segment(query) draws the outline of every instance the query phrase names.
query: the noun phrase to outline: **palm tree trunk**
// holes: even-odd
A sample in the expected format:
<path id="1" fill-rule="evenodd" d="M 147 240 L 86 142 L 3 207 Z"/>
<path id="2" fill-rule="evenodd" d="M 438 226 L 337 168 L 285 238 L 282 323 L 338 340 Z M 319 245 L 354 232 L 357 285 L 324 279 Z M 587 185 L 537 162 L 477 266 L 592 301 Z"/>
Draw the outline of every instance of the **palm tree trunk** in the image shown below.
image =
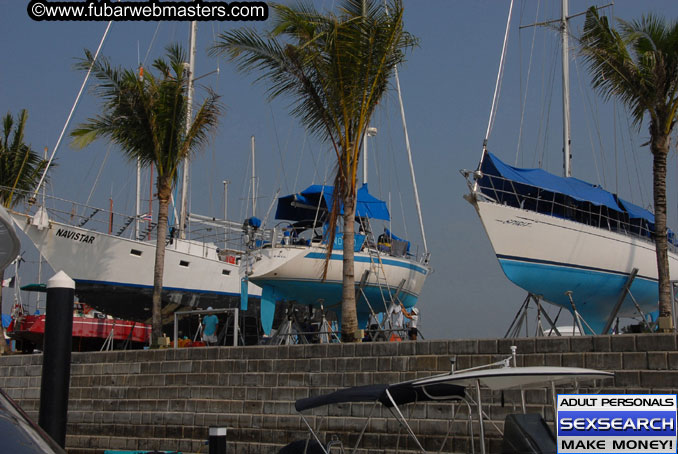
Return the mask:
<path id="1" fill-rule="evenodd" d="M 354 235 L 355 225 L 355 200 L 349 194 L 344 201 L 343 230 L 343 261 L 342 284 L 342 324 L 341 328 L 342 336 L 342 342 L 354 342 L 358 341 L 356 334 L 358 328 L 356 304 L 356 297 L 354 263 L 354 251 L 355 239 Z"/>
<path id="2" fill-rule="evenodd" d="M 158 186 L 158 217 L 157 232 L 156 251 L 154 271 L 154 283 L 152 303 L 152 345 L 157 345 L 159 340 L 162 335 L 162 302 L 161 298 L 162 294 L 164 267 L 167 228 L 168 212 L 171 190 L 171 185 L 164 181 L 158 176 L 157 188 Z"/>
<path id="3" fill-rule="evenodd" d="M 655 239 L 658 275 L 659 299 L 659 308 L 660 326 L 663 318 L 664 325 L 659 327 L 665 329 L 672 327 L 670 292 L 670 280 L 668 256 L 666 187 L 667 158 L 669 146 L 668 136 L 664 134 L 652 134 L 651 145 L 651 150 L 653 154 L 653 163 L 655 226 Z"/>
<path id="4" fill-rule="evenodd" d="M 8 350 L 7 345 L 5 341 L 5 331 L 0 319 L 0 355 L 5 354 Z M 0 316 L 2 313 L 2 283 L 4 280 L 4 269 L 0 271 Z"/>

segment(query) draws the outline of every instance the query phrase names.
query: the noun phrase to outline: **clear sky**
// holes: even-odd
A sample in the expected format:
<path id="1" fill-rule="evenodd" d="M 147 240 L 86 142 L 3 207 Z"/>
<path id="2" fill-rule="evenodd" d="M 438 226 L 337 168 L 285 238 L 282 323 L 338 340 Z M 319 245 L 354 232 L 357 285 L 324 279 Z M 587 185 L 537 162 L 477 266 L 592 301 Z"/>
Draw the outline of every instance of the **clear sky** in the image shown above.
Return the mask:
<path id="1" fill-rule="evenodd" d="M 509 2 L 496 0 L 404 0 L 406 28 L 420 39 L 420 46 L 413 50 L 399 72 L 433 272 L 420 298 L 422 332 L 427 338 L 502 337 L 526 294 L 504 277 L 473 207 L 461 198 L 468 190 L 458 170 L 477 166 L 487 125 Z M 286 98 L 268 103 L 264 85 L 251 85 L 255 76 L 238 73 L 231 62 L 207 56 L 206 50 L 219 32 L 245 25 L 239 22 L 199 23 L 197 74 L 202 75 L 219 68 L 219 74 L 206 77 L 199 82 L 218 91 L 226 108 L 217 135 L 192 165 L 191 212 L 223 216 L 223 180 L 230 180 L 228 218 L 241 221 L 247 214 L 250 135 L 256 135 L 259 188 L 258 215 L 263 216 L 277 190 L 284 195 L 324 181 L 330 156 L 327 147 L 310 137 L 288 113 Z M 105 28 L 105 22 L 34 22 L 28 17 L 24 0 L 0 0 L 0 27 L 3 45 L 0 73 L 0 113 L 29 109 L 26 139 L 36 150 L 53 149 L 85 74 L 72 68 L 85 48 L 95 50 Z M 507 162 L 530 167 L 537 166 L 561 174 L 560 44 L 555 30 L 543 27 L 518 30 L 518 26 L 560 17 L 560 1 L 516 0 L 501 98 L 489 149 Z M 603 185 L 642 206 L 651 206 L 651 158 L 648 148 L 640 146 L 649 139 L 646 124 L 637 130 L 629 125 L 625 111 L 613 103 L 604 103 L 588 89 L 589 78 L 581 61 L 573 51 L 571 67 L 573 176 Z M 394 233 L 420 243 L 396 95 L 392 90 L 371 122 L 380 130 L 370 142 L 370 189 L 376 195 L 391 201 Z M 171 42 L 187 43 L 188 22 L 120 22 L 114 23 L 101 53 L 114 63 L 132 69 L 145 60 L 147 66 Z M 54 195 L 80 202 L 86 201 L 109 146 L 102 140 L 79 152 L 71 148 L 67 139 L 60 147 L 49 190 Z M 90 204 L 106 207 L 112 195 L 117 211 L 133 213 L 134 172 L 131 166 L 112 148 Z M 619 0 L 606 13 L 631 21 L 650 11 L 675 21 L 678 17 L 676 0 Z M 675 152 L 669 159 L 669 224 L 678 226 L 675 170 L 678 166 Z M 86 91 L 70 127 L 96 114 L 99 101 Z M 610 3 L 572 0 L 569 14 L 583 13 L 590 5 Z M 38 254 L 25 238 L 27 268 L 34 269 Z M 572 20 L 573 34 L 577 35 L 583 24 L 583 16 Z M 315 1 L 318 8 L 332 8 L 333 1 Z M 5 291 L 5 313 L 13 293 Z M 22 277 L 24 284 L 35 277 Z"/>

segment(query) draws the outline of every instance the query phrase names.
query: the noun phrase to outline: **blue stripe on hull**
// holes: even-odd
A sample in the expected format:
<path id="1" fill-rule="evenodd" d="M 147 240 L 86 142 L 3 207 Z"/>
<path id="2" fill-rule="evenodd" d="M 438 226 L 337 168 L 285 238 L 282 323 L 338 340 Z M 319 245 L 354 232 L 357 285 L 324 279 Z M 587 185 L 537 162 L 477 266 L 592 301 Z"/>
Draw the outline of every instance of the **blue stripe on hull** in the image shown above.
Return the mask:
<path id="1" fill-rule="evenodd" d="M 529 262 L 499 258 L 499 262 L 505 274 L 512 282 L 529 292 L 541 296 L 546 300 L 570 310 L 571 306 L 566 291 L 571 290 L 577 309 L 591 327 L 599 333 L 603 330 L 604 326 L 620 295 L 628 276 L 614 272 L 609 272 L 587 268 L 541 263 L 534 261 Z M 657 309 L 658 293 L 657 281 L 640 277 L 636 277 L 631 286 L 631 292 L 645 314 Z M 627 296 L 618 314 L 637 315 L 630 297 Z"/>
<path id="2" fill-rule="evenodd" d="M 379 261 L 384 265 L 389 265 L 413 270 L 427 276 L 428 271 L 427 269 L 410 261 L 397 260 L 393 259 L 383 258 Z M 305 255 L 305 258 L 320 260 L 326 260 L 326 254 L 318 252 L 311 252 Z M 375 260 L 372 257 L 356 254 L 353 261 L 363 263 L 371 263 Z M 343 255 L 339 254 L 331 254 L 331 260 L 343 260 Z"/>
<path id="3" fill-rule="evenodd" d="M 269 286 L 274 288 L 276 297 L 281 301 L 293 301 L 300 304 L 318 307 L 322 304 L 324 308 L 336 312 L 339 319 L 341 318 L 342 283 L 338 282 L 328 282 L 281 280 L 257 280 L 256 284 L 265 288 Z M 363 290 L 375 312 L 384 312 L 384 297 L 387 297 L 385 288 L 383 297 L 381 288 L 374 286 L 366 286 Z M 360 328 L 365 328 L 370 312 L 369 307 L 361 294 L 357 302 L 357 309 Z M 418 300 L 418 296 L 401 292 L 400 299 L 406 308 L 413 307 Z M 396 292 L 394 287 L 391 292 Z"/>

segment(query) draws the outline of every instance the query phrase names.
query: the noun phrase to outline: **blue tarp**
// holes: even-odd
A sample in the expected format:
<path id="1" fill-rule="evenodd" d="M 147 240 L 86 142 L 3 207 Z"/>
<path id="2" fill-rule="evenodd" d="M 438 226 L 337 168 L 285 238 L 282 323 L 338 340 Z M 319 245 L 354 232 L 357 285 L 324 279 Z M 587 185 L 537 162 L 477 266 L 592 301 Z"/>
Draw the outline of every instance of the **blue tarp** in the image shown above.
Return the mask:
<path id="1" fill-rule="evenodd" d="M 11 322 L 12 320 L 11 316 L 10 315 L 2 314 L 2 324 L 3 328 L 7 328 Z"/>
<path id="2" fill-rule="evenodd" d="M 506 164 L 492 154 L 488 152 L 482 164 L 482 174 L 496 175 L 512 181 L 540 188 L 549 191 L 566 195 L 576 200 L 587 202 L 621 211 L 613 194 L 599 187 L 572 177 L 567 178 L 554 175 L 542 169 L 521 169 Z"/>
<path id="3" fill-rule="evenodd" d="M 262 223 L 260 219 L 256 217 L 250 217 L 245 220 L 246 225 L 250 226 L 256 229 L 260 228 Z"/>
<path id="4" fill-rule="evenodd" d="M 332 206 L 333 186 L 312 185 L 299 193 L 280 197 L 277 208 L 275 219 L 297 221 L 312 220 L 315 216 L 315 212 L 318 207 L 322 210 L 330 210 Z M 367 184 L 358 189 L 357 198 L 356 216 L 374 219 L 389 220 L 390 218 L 386 203 L 369 194 Z M 322 201 L 320 199 L 322 193 Z"/>
<path id="5" fill-rule="evenodd" d="M 649 222 L 654 225 L 655 221 L 654 214 L 647 210 L 639 206 L 633 204 L 625 200 L 618 198 L 620 206 L 628 213 L 631 219 L 643 219 Z"/>
<path id="6" fill-rule="evenodd" d="M 565 195 L 579 201 L 589 202 L 595 205 L 608 207 L 618 212 L 627 214 L 631 220 L 643 220 L 647 222 L 646 226 L 641 226 L 647 234 L 654 230 L 655 218 L 653 213 L 646 209 L 625 200 L 597 186 L 575 178 L 560 177 L 549 173 L 541 169 L 527 169 L 517 168 L 506 164 L 491 153 L 487 152 L 486 157 L 482 160 L 481 170 L 483 174 L 480 184 L 488 188 L 493 186 L 489 180 L 494 176 L 499 176 L 507 180 L 556 193 Z M 678 237 L 668 228 L 668 239 L 673 244 L 678 244 Z M 520 194 L 524 189 L 519 186 L 514 188 Z M 495 179 L 494 186 L 504 184 Z"/>
<path id="7" fill-rule="evenodd" d="M 401 241 L 407 243 L 406 251 L 409 252 L 410 250 L 410 241 L 404 239 L 399 237 L 394 234 L 387 228 L 385 228 L 385 234 L 389 237 L 395 240 Z"/>

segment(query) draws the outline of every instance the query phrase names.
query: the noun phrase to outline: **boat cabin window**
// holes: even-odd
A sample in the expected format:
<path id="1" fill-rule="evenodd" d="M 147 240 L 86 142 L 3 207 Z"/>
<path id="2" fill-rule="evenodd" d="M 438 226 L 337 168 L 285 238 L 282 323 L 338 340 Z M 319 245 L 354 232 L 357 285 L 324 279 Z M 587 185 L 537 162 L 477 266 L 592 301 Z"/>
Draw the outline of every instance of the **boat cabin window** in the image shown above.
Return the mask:
<path id="1" fill-rule="evenodd" d="M 231 271 L 226 269 L 223 269 L 222 272 L 222 274 L 227 276 L 230 275 Z"/>
<path id="2" fill-rule="evenodd" d="M 134 249 L 133 248 L 130 252 L 131 255 L 136 256 L 140 256 L 142 255 L 142 251 Z"/>
<path id="3" fill-rule="evenodd" d="M 179 266 L 186 267 L 188 267 L 190 263 L 187 261 L 182 260 L 179 262 Z"/>

